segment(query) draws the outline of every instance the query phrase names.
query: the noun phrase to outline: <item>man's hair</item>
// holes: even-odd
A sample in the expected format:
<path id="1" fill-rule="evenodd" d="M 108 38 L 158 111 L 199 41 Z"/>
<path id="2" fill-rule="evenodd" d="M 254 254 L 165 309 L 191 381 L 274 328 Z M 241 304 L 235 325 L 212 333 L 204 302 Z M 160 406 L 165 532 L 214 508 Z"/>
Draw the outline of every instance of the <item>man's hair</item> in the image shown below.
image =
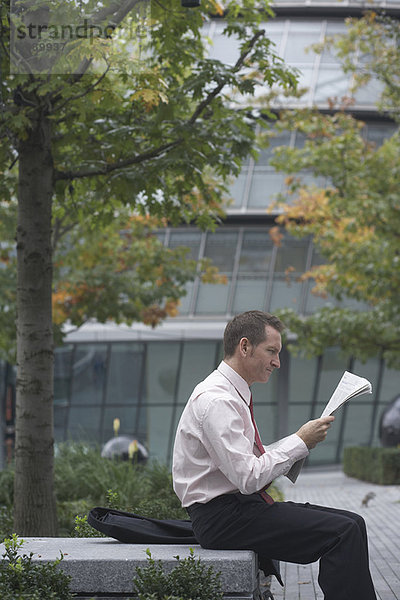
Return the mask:
<path id="1" fill-rule="evenodd" d="M 272 327 L 281 333 L 285 327 L 278 317 L 262 311 L 252 310 L 236 315 L 226 326 L 224 334 L 224 356 L 229 357 L 233 356 L 240 341 L 245 336 L 254 347 L 266 340 L 265 328 L 267 325 Z"/>

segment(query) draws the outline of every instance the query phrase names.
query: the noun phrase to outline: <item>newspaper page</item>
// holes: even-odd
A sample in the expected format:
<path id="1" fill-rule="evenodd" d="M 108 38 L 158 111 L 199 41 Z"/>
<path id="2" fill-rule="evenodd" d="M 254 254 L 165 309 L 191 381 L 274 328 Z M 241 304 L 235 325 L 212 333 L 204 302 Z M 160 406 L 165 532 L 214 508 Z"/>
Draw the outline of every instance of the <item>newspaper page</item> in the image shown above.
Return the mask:
<path id="1" fill-rule="evenodd" d="M 330 416 L 347 401 L 359 395 L 366 393 L 372 393 L 372 384 L 366 379 L 347 371 L 345 371 L 340 381 L 324 409 L 320 417 Z M 286 475 L 293 483 L 295 483 L 305 461 L 305 458 L 296 462 L 291 468 Z"/>

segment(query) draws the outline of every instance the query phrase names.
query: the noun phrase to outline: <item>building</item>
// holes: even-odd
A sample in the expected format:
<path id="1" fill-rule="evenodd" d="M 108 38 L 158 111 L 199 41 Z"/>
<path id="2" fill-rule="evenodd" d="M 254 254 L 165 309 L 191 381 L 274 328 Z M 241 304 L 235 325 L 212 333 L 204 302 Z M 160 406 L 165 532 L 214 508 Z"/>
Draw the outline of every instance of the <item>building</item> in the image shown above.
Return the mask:
<path id="1" fill-rule="evenodd" d="M 296 281 L 298 276 L 320 260 L 310 239 L 300 240 L 285 236 L 281 247 L 274 246 L 269 235 L 274 215 L 267 215 L 265 208 L 283 188 L 284 175 L 275 172 L 269 164 L 273 144 L 302 144 L 293 133 L 279 136 L 256 162 L 250 158 L 232 187 L 233 204 L 229 206 L 225 223 L 214 233 L 205 233 L 188 226 L 159 233 L 167 246 L 189 246 L 193 258 L 210 257 L 227 278 L 228 285 L 209 285 L 196 281 L 189 285 L 178 316 L 153 331 L 139 324 L 129 327 L 90 324 L 67 336 L 65 345 L 56 351 L 55 376 L 55 441 L 72 439 L 103 443 L 113 436 L 113 419 L 119 417 L 121 424 L 120 432 L 134 436 L 148 448 L 151 456 L 168 463 L 171 457 L 175 428 L 182 409 L 194 385 L 211 371 L 222 358 L 222 335 L 225 324 L 235 313 L 255 308 L 274 312 L 279 306 L 295 307 L 302 314 L 310 314 L 323 301 L 312 296 L 309 283 Z M 268 386 L 253 386 L 257 419 L 263 439 L 273 441 L 296 430 L 303 422 L 319 416 L 345 368 L 367 378 L 373 383 L 373 394 L 359 397 L 340 411 L 326 442 L 311 453 L 309 464 L 330 464 L 340 462 L 344 445 L 378 445 L 378 422 L 383 408 L 400 390 L 400 376 L 377 359 L 362 364 L 354 358 L 343 359 L 336 348 L 327 348 L 323 356 L 310 360 L 294 357 L 283 349 L 281 370 L 275 372 Z M 309 89 L 298 103 L 307 106 L 317 104 L 321 110 L 331 111 L 327 98 L 349 95 L 350 79 L 344 76 L 334 55 L 328 51 L 318 55 L 305 50 L 311 43 L 322 41 L 325 36 L 345 31 L 344 16 L 359 15 L 371 3 L 348 0 L 337 2 L 283 0 L 276 3 L 276 18 L 266 24 L 267 35 L 273 40 L 286 62 L 301 69 L 301 84 Z M 378 90 L 376 82 L 356 93 L 352 112 L 367 122 L 367 137 L 378 142 L 393 131 L 394 124 L 377 114 L 374 105 Z M 210 53 L 226 61 L 235 60 L 235 43 L 222 37 L 223 22 L 215 19 L 207 32 L 213 43 Z M 400 1 L 382 1 L 377 4 L 396 17 L 400 11 Z M 289 266 L 295 268 L 289 282 L 286 271 Z"/>

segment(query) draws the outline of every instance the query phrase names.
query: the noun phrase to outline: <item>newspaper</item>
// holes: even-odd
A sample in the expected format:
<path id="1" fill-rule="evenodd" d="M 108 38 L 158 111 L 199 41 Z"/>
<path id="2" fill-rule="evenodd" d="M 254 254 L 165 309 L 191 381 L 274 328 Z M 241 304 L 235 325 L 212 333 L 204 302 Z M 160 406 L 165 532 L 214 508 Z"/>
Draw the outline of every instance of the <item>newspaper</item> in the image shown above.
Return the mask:
<path id="1" fill-rule="evenodd" d="M 349 372 L 345 371 L 339 383 L 321 415 L 321 417 L 330 416 L 343 404 L 348 400 L 359 395 L 366 393 L 372 393 L 372 384 L 366 379 Z"/>
<path id="2" fill-rule="evenodd" d="M 343 375 L 322 413 L 321 417 L 330 416 L 347 401 L 359 395 L 366 393 L 372 393 L 372 384 L 366 379 L 349 372 L 345 371 Z M 304 458 L 293 464 L 293 465 L 286 475 L 293 483 L 295 483 L 306 459 Z"/>

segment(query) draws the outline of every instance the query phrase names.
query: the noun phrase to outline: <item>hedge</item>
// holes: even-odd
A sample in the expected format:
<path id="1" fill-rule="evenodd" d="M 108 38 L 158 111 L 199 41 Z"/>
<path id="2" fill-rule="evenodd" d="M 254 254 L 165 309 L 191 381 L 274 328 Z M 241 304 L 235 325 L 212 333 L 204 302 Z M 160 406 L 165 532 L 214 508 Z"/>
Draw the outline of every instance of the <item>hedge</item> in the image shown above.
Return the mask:
<path id="1" fill-rule="evenodd" d="M 400 484 L 400 448 L 362 447 L 348 447 L 344 449 L 343 462 L 343 470 L 346 475 L 365 481 L 384 485 L 393 484 Z"/>

